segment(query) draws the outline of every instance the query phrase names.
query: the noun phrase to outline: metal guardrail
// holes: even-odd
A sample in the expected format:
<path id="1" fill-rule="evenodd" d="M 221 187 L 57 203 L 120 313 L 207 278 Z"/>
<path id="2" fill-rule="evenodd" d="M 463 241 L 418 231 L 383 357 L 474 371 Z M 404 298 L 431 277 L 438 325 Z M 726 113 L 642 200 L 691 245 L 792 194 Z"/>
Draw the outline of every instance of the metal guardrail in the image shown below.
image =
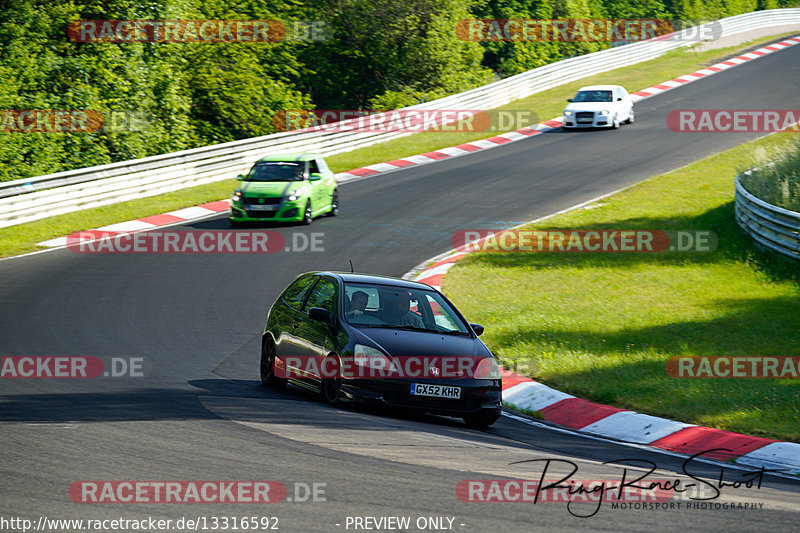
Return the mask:
<path id="1" fill-rule="evenodd" d="M 257 159 L 269 152 L 319 152 L 326 156 L 368 146 L 412 134 L 414 132 L 372 132 L 332 131 L 306 129 L 275 134 L 189 150 L 13 181 L 0 183 L 0 228 L 83 209 L 97 207 L 127 200 L 146 197 L 229 178 L 245 171 Z M 701 28 L 717 25 L 721 28 L 720 37 L 744 31 L 784 24 L 800 24 L 800 9 L 780 9 L 738 15 L 679 32 L 670 39 L 642 41 L 567 59 L 541 67 L 465 92 L 406 108 L 412 110 L 492 109 L 556 86 L 617 68 L 650 60 L 670 51 L 694 43 L 687 39 Z M 355 120 L 338 123 L 344 127 Z"/>
<path id="2" fill-rule="evenodd" d="M 768 203 L 756 197 L 743 188 L 740 182 L 739 175 L 735 180 L 735 216 L 740 227 L 754 239 L 758 244 L 792 258 L 800 261 L 800 213 L 781 208 Z"/>

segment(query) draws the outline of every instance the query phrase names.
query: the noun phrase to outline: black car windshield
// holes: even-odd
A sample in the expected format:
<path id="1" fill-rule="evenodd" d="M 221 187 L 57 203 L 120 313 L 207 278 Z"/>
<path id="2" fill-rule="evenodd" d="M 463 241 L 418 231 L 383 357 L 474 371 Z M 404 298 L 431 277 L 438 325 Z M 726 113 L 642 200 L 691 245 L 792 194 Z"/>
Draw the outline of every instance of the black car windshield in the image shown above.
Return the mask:
<path id="1" fill-rule="evenodd" d="M 274 161 L 260 161 L 256 163 L 245 177 L 243 181 L 255 181 L 262 182 L 273 181 L 282 182 L 303 181 L 305 170 L 305 162 L 287 161 L 288 162 Z"/>
<path id="2" fill-rule="evenodd" d="M 345 286 L 344 312 L 346 321 L 354 326 L 416 330 L 457 335 L 469 335 L 468 327 L 441 295 L 434 291 L 413 289 L 386 285 L 348 282 Z"/>
<path id="3" fill-rule="evenodd" d="M 572 102 L 612 102 L 612 92 L 607 90 L 594 90 L 592 91 L 579 91 L 574 98 Z"/>

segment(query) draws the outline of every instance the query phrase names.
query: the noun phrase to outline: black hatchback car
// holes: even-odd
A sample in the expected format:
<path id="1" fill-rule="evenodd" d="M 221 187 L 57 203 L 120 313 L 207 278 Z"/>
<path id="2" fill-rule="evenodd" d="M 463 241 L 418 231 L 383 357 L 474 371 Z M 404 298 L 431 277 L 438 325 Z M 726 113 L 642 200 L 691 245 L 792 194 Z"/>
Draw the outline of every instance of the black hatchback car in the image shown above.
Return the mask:
<path id="1" fill-rule="evenodd" d="M 262 384 L 281 387 L 288 382 L 319 392 L 328 403 L 369 402 L 462 418 L 471 427 L 487 427 L 497 420 L 501 412 L 501 384 L 500 369 L 492 353 L 477 337 L 484 331 L 482 326 L 468 323 L 442 293 L 425 284 L 383 276 L 329 272 L 313 272 L 299 275 L 281 294 L 270 309 L 262 339 L 260 373 Z"/>

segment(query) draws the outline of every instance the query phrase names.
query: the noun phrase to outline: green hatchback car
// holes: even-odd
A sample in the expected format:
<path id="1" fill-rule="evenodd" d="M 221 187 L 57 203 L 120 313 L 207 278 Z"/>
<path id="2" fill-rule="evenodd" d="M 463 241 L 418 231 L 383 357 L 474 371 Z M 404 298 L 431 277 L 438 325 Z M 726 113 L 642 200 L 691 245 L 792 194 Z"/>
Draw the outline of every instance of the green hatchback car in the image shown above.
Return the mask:
<path id="1" fill-rule="evenodd" d="M 242 183 L 236 189 L 231 197 L 230 220 L 232 225 L 260 221 L 299 222 L 310 225 L 314 218 L 321 215 L 336 216 L 339 210 L 339 194 L 337 184 L 332 173 L 321 156 L 314 153 L 300 153 L 268 156 L 258 160 L 247 174 L 236 176 Z"/>

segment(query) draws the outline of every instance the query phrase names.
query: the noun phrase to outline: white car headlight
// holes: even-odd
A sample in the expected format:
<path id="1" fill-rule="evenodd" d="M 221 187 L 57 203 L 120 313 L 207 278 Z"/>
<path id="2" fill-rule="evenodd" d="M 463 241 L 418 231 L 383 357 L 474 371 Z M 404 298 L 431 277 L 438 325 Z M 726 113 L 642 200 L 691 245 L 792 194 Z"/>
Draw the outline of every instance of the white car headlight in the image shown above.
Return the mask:
<path id="1" fill-rule="evenodd" d="M 298 200 L 303 190 L 298 188 L 291 191 L 290 190 L 288 197 L 288 201 L 294 201 Z"/>
<path id="2" fill-rule="evenodd" d="M 240 202 L 242 198 L 242 192 L 238 190 L 234 191 L 234 192 L 231 197 L 231 201 L 236 203 Z"/>
<path id="3" fill-rule="evenodd" d="M 605 116 L 610 114 L 610 111 L 608 110 L 602 110 L 601 109 L 600 114 Z"/>
<path id="4" fill-rule="evenodd" d="M 489 357 L 481 360 L 475 370 L 474 377 L 476 379 L 501 379 L 500 367 L 494 358 Z"/>
<path id="5" fill-rule="evenodd" d="M 568 110 L 565 110 L 563 113 L 564 116 L 572 116 L 573 114 L 573 112 Z"/>

